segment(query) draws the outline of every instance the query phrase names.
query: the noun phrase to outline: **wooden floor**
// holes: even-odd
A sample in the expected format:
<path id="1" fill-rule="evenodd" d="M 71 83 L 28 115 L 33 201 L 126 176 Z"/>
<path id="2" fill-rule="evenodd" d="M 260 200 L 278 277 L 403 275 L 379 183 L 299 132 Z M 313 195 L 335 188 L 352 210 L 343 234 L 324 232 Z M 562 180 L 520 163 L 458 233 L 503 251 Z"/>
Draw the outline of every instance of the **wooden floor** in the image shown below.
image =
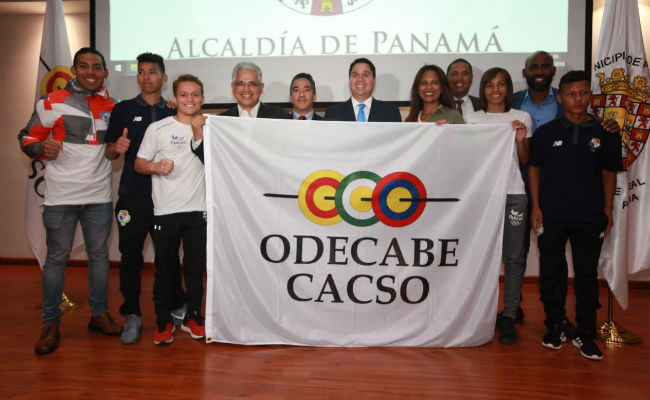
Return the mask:
<path id="1" fill-rule="evenodd" d="M 599 363 L 585 359 L 568 342 L 559 352 L 546 349 L 539 345 L 544 332 L 542 307 L 538 300 L 537 285 L 526 284 L 524 290 L 525 325 L 519 327 L 520 341 L 515 345 L 502 345 L 496 339 L 484 346 L 460 349 L 400 348 L 320 348 L 277 346 L 243 346 L 205 343 L 190 339 L 187 334 L 177 331 L 173 345 L 159 348 L 153 345 L 153 306 L 151 300 L 152 270 L 145 271 L 143 290 L 144 327 L 141 341 L 135 345 L 123 346 L 117 337 L 106 337 L 86 330 L 90 307 L 86 304 L 65 313 L 61 327 L 62 339 L 58 350 L 50 355 L 36 356 L 32 349 L 41 327 L 41 314 L 34 308 L 40 301 L 40 269 L 32 266 L 0 266 L 1 315 L 3 322 L 0 334 L 0 398 L 25 399 L 221 399 L 248 398 L 273 399 L 427 399 L 432 398 L 455 399 L 650 399 L 650 312 L 649 290 L 630 290 L 630 308 L 624 312 L 615 307 L 615 320 L 622 326 L 641 335 L 643 342 L 637 346 L 614 347 L 598 342 L 606 358 Z M 87 297 L 86 268 L 68 267 L 66 293 Z M 117 317 L 121 296 L 118 289 L 118 272 L 111 269 L 109 300 L 112 314 Z M 606 317 L 606 290 L 601 290 L 601 303 L 605 305 L 598 313 L 601 320 Z M 571 294 L 568 303 L 571 311 L 574 305 Z"/>

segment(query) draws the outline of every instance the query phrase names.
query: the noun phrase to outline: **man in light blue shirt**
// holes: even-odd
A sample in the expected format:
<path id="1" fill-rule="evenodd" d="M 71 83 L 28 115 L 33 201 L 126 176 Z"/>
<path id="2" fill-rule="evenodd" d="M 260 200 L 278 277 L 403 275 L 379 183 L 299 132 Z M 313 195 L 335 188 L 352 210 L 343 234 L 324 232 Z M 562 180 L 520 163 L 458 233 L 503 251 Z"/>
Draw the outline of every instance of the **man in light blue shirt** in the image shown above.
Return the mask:
<path id="1" fill-rule="evenodd" d="M 513 97 L 513 108 L 527 112 L 531 115 L 533 123 L 533 132 L 540 126 L 562 115 L 563 111 L 562 107 L 557 101 L 558 90 L 550 86 L 556 71 L 554 64 L 552 55 L 543 51 L 538 51 L 529 56 L 526 60 L 525 67 L 522 71 L 522 75 L 526 80 L 528 88 L 515 93 Z"/>

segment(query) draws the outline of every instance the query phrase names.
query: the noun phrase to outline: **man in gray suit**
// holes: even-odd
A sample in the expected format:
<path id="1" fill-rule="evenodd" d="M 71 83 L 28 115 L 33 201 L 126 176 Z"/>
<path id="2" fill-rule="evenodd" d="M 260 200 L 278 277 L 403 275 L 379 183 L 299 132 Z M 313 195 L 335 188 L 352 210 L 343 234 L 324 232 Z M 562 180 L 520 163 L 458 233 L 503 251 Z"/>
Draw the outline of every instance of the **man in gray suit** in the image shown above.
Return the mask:
<path id="1" fill-rule="evenodd" d="M 218 115 L 229 116 L 255 118 L 265 118 L 286 119 L 290 118 L 289 114 L 282 109 L 264 104 L 259 100 L 264 88 L 261 69 L 254 63 L 244 61 L 237 64 L 233 69 L 231 85 L 232 91 L 238 105 Z"/>

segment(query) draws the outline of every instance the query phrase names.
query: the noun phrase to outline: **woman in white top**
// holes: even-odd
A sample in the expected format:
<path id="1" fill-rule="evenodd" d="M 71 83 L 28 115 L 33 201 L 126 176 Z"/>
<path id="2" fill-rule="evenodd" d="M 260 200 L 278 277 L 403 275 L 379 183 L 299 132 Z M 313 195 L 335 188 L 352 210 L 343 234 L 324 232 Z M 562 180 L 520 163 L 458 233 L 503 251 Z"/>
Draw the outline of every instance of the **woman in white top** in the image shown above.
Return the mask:
<path id="1" fill-rule="evenodd" d="M 470 124 L 495 123 L 507 123 L 512 125 L 515 147 L 513 152 L 510 181 L 507 192 L 504 225 L 502 255 L 504 266 L 504 305 L 499 324 L 500 330 L 499 339 L 502 343 L 511 344 L 515 343 L 517 339 L 517 333 L 514 324 L 520 304 L 526 254 L 525 241 L 528 214 L 527 209 L 528 200 L 518 164 L 526 165 L 530 157 L 529 144 L 532 128 L 532 120 L 529 114 L 520 110 L 512 109 L 513 87 L 511 77 L 505 69 L 499 68 L 491 68 L 483 74 L 480 83 L 479 111 L 465 115 L 466 122 Z"/>

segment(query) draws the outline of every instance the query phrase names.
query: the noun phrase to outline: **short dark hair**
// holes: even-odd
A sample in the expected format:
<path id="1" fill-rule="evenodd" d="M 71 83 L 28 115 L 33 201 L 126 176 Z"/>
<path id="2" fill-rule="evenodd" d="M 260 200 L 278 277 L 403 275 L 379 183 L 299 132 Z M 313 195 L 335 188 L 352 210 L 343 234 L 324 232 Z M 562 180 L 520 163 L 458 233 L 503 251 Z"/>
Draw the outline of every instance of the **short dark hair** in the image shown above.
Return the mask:
<path id="1" fill-rule="evenodd" d="M 204 90 L 202 81 L 196 76 L 189 74 L 181 74 L 173 83 L 173 94 L 176 95 L 178 85 L 182 82 L 193 82 L 197 84 L 200 88 L 201 93 L 202 95 L 204 94 Z"/>
<path id="2" fill-rule="evenodd" d="M 78 57 L 84 54 L 88 54 L 88 53 L 96 55 L 101 59 L 102 66 L 105 71 L 106 69 L 106 64 L 104 56 L 97 50 L 95 48 L 87 47 L 83 47 L 76 52 L 73 59 L 73 65 L 75 66 L 77 65 Z"/>
<path id="3" fill-rule="evenodd" d="M 493 67 L 484 72 L 484 74 L 482 75 L 479 87 L 479 108 L 483 110 L 483 111 L 487 111 L 487 100 L 485 94 L 485 86 L 500 73 L 504 74 L 506 81 L 507 85 L 507 89 L 505 101 L 505 112 L 507 112 L 512 108 L 513 100 L 513 85 L 511 77 L 507 70 L 499 67 Z"/>
<path id="4" fill-rule="evenodd" d="M 292 78 L 289 90 L 291 95 L 293 87 L 295 81 L 298 79 L 302 78 L 307 79 L 310 83 L 312 90 L 313 94 L 316 94 L 316 89 L 315 82 L 311 74 L 302 72 L 297 74 Z"/>
<path id="5" fill-rule="evenodd" d="M 157 64 L 162 74 L 165 74 L 165 67 L 164 62 L 162 56 L 159 55 L 154 53 L 149 52 L 145 52 L 137 56 L 137 60 L 138 64 L 142 63 L 143 62 L 148 62 Z"/>
<path id="6" fill-rule="evenodd" d="M 375 76 L 376 78 L 376 70 L 374 65 L 369 59 L 365 58 L 357 58 L 350 64 L 349 71 L 349 75 L 348 73 L 349 77 L 353 68 L 355 64 L 363 63 L 367 64 L 370 68 L 374 79 Z"/>
<path id="7" fill-rule="evenodd" d="M 548 58 L 550 58 L 552 62 L 553 61 L 553 57 L 550 53 L 546 52 L 548 51 L 538 50 L 527 57 L 525 61 L 525 68 L 528 68 L 534 58 L 539 55 L 543 55 Z"/>
<path id="8" fill-rule="evenodd" d="M 470 75 L 474 76 L 473 75 L 472 65 L 465 59 L 463 58 L 457 58 L 450 63 L 447 68 L 447 75 L 449 75 L 450 71 L 454 64 L 461 62 L 467 64 L 469 69 Z"/>
<path id="9" fill-rule="evenodd" d="M 567 84 L 571 83 L 584 81 L 591 82 L 591 77 L 586 71 L 582 70 L 572 70 L 563 75 L 560 81 L 559 86 L 559 90 L 561 91 L 563 87 Z"/>

